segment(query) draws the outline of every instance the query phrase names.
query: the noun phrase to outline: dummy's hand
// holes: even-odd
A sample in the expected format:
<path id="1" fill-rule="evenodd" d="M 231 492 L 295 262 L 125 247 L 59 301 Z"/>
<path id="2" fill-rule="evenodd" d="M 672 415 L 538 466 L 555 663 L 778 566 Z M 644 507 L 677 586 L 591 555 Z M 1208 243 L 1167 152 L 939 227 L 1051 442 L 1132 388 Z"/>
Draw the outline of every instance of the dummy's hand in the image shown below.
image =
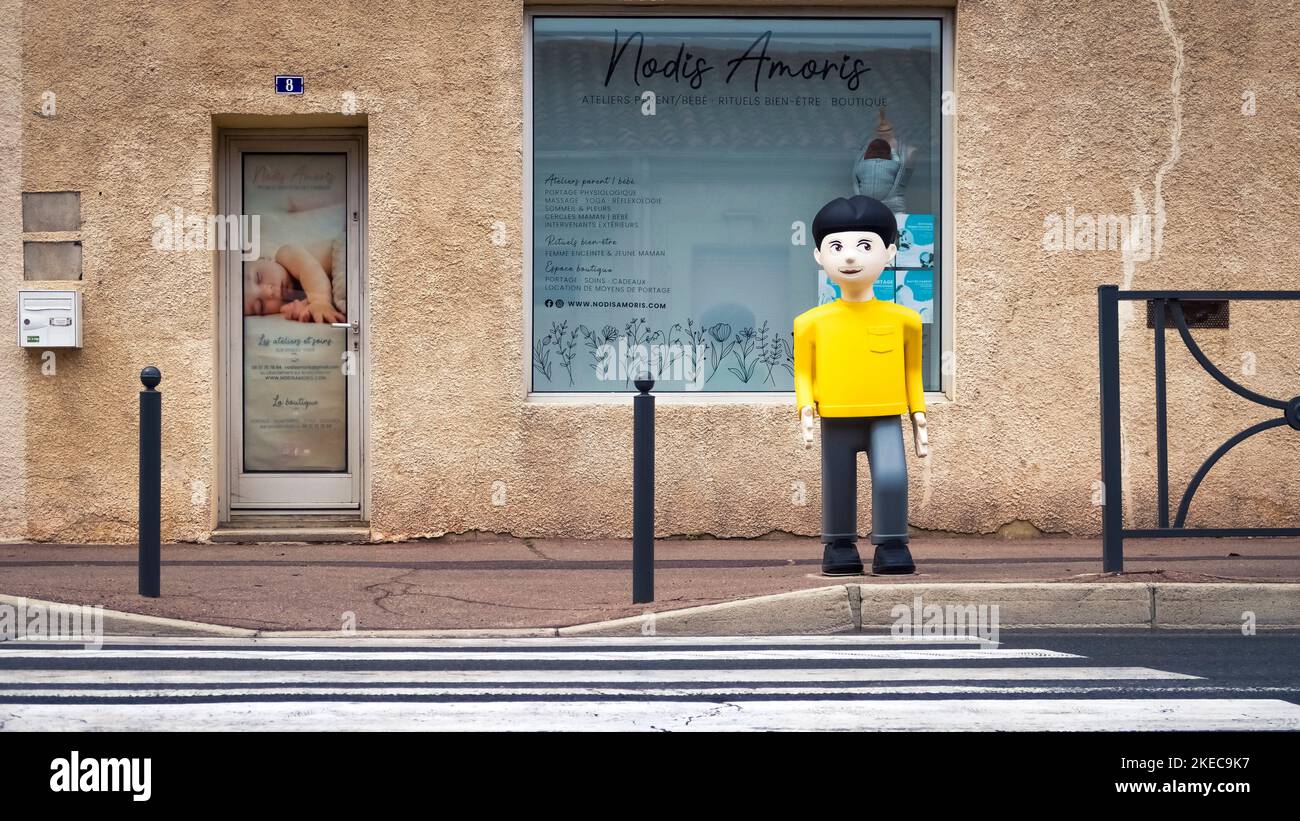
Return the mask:
<path id="1" fill-rule="evenodd" d="M 806 406 L 800 409 L 800 421 L 803 443 L 805 449 L 811 448 L 814 440 L 814 408 L 811 406 Z"/>
<path id="2" fill-rule="evenodd" d="M 912 413 L 913 430 L 916 455 L 920 458 L 926 458 L 929 451 L 927 425 L 925 414 L 922 412 Z"/>

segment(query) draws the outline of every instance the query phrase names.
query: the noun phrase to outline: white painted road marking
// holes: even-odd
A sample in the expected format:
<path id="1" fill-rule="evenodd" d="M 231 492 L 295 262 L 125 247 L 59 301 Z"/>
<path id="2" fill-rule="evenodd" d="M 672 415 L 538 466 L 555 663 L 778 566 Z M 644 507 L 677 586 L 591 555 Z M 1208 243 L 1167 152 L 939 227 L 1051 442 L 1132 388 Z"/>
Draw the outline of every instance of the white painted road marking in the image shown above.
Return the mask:
<path id="1" fill-rule="evenodd" d="M 818 687 L 799 684 L 787 684 L 780 686 L 644 687 L 632 688 L 594 685 L 583 687 L 526 687 L 510 686 L 476 687 L 268 687 L 176 688 L 15 689 L 3 691 L 0 703 L 8 699 L 147 699 L 270 700 L 273 696 L 285 701 L 289 697 L 308 699 L 369 699 L 401 697 L 413 700 L 451 699 L 456 698 L 477 699 L 513 697 L 544 698 L 634 698 L 638 697 L 683 698 L 707 698 L 773 696 L 924 695 L 1080 695 L 1104 693 L 1121 694 L 1136 689 L 1166 695 L 1181 693 L 1238 692 L 1237 688 L 1215 688 L 1104 686 L 1022 686 L 928 685 Z M 1295 688 L 1251 688 L 1251 692 L 1293 692 Z"/>
<path id="2" fill-rule="evenodd" d="M 211 647 L 236 645 L 248 647 L 338 647 L 345 642 L 348 648 L 368 648 L 381 647 L 407 649 L 443 648 L 505 649 L 512 648 L 561 648 L 565 647 L 588 648 L 633 646 L 641 650 L 649 647 L 746 646 L 792 646 L 800 648 L 830 645 L 871 646 L 903 646 L 946 645 L 997 646 L 998 642 L 974 636 L 923 636 L 895 637 L 889 634 L 834 634 L 822 635 L 710 637 L 700 636 L 554 637 L 504 637 L 464 638 L 414 637 L 359 637 L 340 631 L 332 637 L 288 637 L 284 636 L 226 637 L 105 636 L 104 647 L 123 645 L 138 646 L 158 645 L 170 647 Z M 79 649 L 84 642 L 66 641 L 62 645 L 70 649 Z M 60 642 L 40 641 L 46 646 Z"/>
<path id="3" fill-rule="evenodd" d="M 1187 674 L 1136 666 L 1110 667 L 1085 664 L 1083 656 L 1044 649 L 1003 649 L 988 643 L 920 641 L 858 635 L 833 637 L 468 639 L 289 639 L 107 639 L 104 651 L 0 642 L 0 730 L 642 730 L 669 729 L 744 730 L 1191 730 L 1300 729 L 1300 706 L 1277 698 L 1231 696 L 1295 693 L 1286 687 L 1229 688 Z"/>
<path id="4" fill-rule="evenodd" d="M 393 682 L 439 684 L 481 683 L 496 684 L 607 682 L 612 683 L 636 683 L 715 682 L 723 684 L 782 682 L 816 683 L 821 682 L 948 681 L 1068 681 L 1091 680 L 1195 680 L 1196 676 L 1141 667 L 891 667 L 887 668 L 721 669 L 532 670 L 412 670 L 408 671 L 260 670 L 255 671 L 113 670 L 0 670 L 0 685 L 31 685 L 40 683 L 136 685 L 151 683 L 174 685 L 199 684 L 298 684 L 306 682 L 333 684 Z"/>
<path id="5" fill-rule="evenodd" d="M 490 649 L 478 652 L 465 648 L 442 651 L 418 649 L 403 651 L 232 650 L 218 648 L 200 649 L 80 650 L 58 649 L 16 649 L 5 651 L 0 645 L 0 659 L 34 661 L 75 658 L 95 660 L 247 660 L 270 661 L 546 661 L 594 662 L 624 661 L 652 656 L 655 661 L 825 661 L 861 660 L 981 660 L 993 662 L 1010 659 L 1081 658 L 1072 654 L 1038 649 L 1014 650 L 995 648 L 967 649 L 914 649 L 854 648 L 818 650 L 729 648 L 716 650 L 686 650 L 650 648 L 625 650 L 521 650 L 504 651 Z"/>
<path id="6" fill-rule="evenodd" d="M 0 727 L 16 731 L 82 731 L 90 729 L 129 731 L 257 730 L 262 731 L 551 731 L 559 729 L 593 731 L 665 730 L 952 731 L 1059 731 L 1300 729 L 1300 706 L 1273 699 L 938 699 L 906 701 L 839 700 L 725 701 L 607 701 L 403 703 L 293 702 L 115 705 L 0 705 Z"/>

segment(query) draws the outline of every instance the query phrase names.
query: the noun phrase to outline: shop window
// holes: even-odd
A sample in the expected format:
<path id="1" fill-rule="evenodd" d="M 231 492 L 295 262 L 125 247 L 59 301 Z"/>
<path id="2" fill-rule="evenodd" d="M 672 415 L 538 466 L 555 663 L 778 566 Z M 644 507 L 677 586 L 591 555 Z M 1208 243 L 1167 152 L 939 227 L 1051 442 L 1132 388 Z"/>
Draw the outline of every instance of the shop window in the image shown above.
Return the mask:
<path id="1" fill-rule="evenodd" d="M 927 390 L 940 390 L 944 215 L 944 21 L 941 17 L 594 17 L 540 14 L 530 17 L 531 387 L 535 393 L 625 392 L 639 372 L 651 369 L 661 391 L 791 392 L 793 316 L 837 295 L 812 258 L 811 218 L 829 199 L 861 193 L 883 200 L 895 211 L 901 232 L 896 266 L 878 281 L 875 296 L 914 307 L 924 320 L 924 376 Z"/>

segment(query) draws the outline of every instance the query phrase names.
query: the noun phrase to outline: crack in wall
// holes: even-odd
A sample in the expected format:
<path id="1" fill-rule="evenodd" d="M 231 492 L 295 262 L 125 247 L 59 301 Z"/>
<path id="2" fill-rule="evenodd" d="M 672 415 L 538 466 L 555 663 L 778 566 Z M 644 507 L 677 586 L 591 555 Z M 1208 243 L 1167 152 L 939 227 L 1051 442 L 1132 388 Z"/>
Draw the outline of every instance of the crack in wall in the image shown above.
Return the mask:
<path id="1" fill-rule="evenodd" d="M 1180 161 L 1183 120 L 1181 97 L 1182 77 L 1185 69 L 1184 42 L 1174 26 L 1168 0 L 1154 0 L 1162 30 L 1169 39 L 1174 53 L 1174 64 L 1169 88 L 1171 97 L 1171 119 L 1169 129 L 1169 149 L 1153 180 L 1151 210 L 1139 185 L 1133 187 L 1133 205 L 1134 223 L 1150 221 L 1151 237 L 1149 246 L 1144 247 L 1145 231 L 1133 230 L 1125 236 L 1121 245 L 1123 272 L 1120 289 L 1132 289 L 1138 264 L 1160 258 L 1163 244 L 1163 230 L 1168 218 L 1163 190 L 1165 178 Z M 1124 514 L 1123 524 L 1127 526 L 1133 505 L 1128 434 L 1122 412 L 1119 421 L 1121 444 L 1121 491 Z M 1131 301 L 1121 301 L 1119 308 L 1118 335 L 1120 342 L 1134 321 L 1137 306 Z"/>

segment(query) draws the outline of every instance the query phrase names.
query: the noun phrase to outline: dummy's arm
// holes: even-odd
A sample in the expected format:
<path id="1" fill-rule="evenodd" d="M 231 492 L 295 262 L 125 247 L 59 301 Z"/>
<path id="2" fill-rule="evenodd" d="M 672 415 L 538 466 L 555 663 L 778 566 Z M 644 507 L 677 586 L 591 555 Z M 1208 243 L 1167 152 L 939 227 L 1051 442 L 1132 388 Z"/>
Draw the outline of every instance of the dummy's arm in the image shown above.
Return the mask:
<path id="1" fill-rule="evenodd" d="M 801 412 L 803 408 L 813 406 L 813 351 L 812 332 L 807 322 L 796 321 L 794 328 L 794 381 L 796 396 L 796 409 Z"/>
<path id="2" fill-rule="evenodd" d="M 905 385 L 908 405 L 911 413 L 926 412 L 922 372 L 922 323 L 920 317 L 914 313 L 907 317 L 903 328 L 904 342 Z"/>
<path id="3" fill-rule="evenodd" d="M 928 435 L 925 411 L 925 402 L 922 369 L 922 323 L 919 315 L 914 313 L 905 320 L 904 329 L 904 350 L 905 384 L 909 409 L 913 425 L 914 440 L 917 456 L 923 458 L 928 455 Z"/>
<path id="4" fill-rule="evenodd" d="M 811 329 L 806 322 L 796 318 L 794 336 L 794 379 L 796 391 L 796 407 L 800 417 L 800 426 L 804 448 L 811 448 L 814 438 L 814 417 L 815 413 L 812 384 L 814 355 Z"/>

